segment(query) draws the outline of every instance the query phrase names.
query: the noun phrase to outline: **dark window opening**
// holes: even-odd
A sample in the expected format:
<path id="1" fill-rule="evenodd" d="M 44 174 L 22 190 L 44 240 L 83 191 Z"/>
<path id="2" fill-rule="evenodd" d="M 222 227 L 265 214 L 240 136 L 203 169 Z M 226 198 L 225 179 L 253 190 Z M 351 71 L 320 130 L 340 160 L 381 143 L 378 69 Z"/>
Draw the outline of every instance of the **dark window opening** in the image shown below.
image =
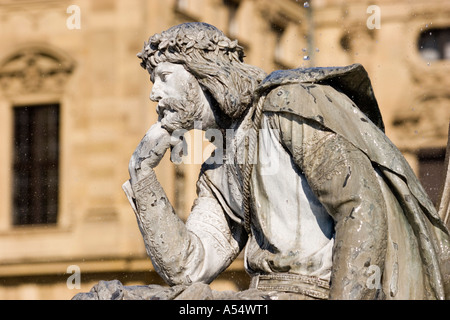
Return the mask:
<path id="1" fill-rule="evenodd" d="M 14 107 L 14 153 L 13 176 L 13 225 L 44 224 L 53 224 L 57 222 L 58 202 L 59 168 L 59 104 L 54 104 L 46 105 L 26 106 Z"/>
<path id="2" fill-rule="evenodd" d="M 287 69 L 287 67 L 283 65 L 282 60 L 283 62 L 283 46 L 282 41 L 283 35 L 285 31 L 285 26 L 275 22 L 272 22 L 270 26 L 271 30 L 275 37 L 274 61 L 277 65 L 278 70 L 279 69 Z"/>
<path id="3" fill-rule="evenodd" d="M 427 29 L 420 34 L 418 44 L 420 53 L 425 60 L 430 61 L 450 59 L 450 27 L 448 28 L 439 28 Z"/>
<path id="4" fill-rule="evenodd" d="M 227 32 L 230 37 L 236 37 L 238 33 L 238 28 L 236 19 L 237 13 L 239 6 L 239 1 L 235 0 L 223 0 L 223 3 L 226 7 L 228 11 L 227 24 Z"/>
<path id="5" fill-rule="evenodd" d="M 430 148 L 420 150 L 418 154 L 419 166 L 419 178 L 424 188 L 434 205 L 438 207 L 439 203 L 445 176 L 445 170 L 444 166 L 445 162 L 445 148 Z"/>

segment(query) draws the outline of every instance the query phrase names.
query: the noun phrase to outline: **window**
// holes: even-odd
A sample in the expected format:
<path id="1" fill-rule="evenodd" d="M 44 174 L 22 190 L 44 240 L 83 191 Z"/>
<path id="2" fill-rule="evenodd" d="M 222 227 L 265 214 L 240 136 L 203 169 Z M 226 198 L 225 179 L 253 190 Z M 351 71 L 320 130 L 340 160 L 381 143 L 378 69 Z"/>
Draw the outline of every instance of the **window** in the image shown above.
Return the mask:
<path id="1" fill-rule="evenodd" d="M 238 33 L 238 26 L 237 19 L 236 17 L 239 6 L 239 1 L 233 0 L 223 0 L 223 2 L 226 7 L 228 11 L 227 28 L 228 28 L 227 32 L 230 37 L 237 37 Z"/>
<path id="2" fill-rule="evenodd" d="M 439 204 L 441 191 L 444 181 L 446 171 L 444 167 L 445 161 L 445 148 L 429 148 L 420 150 L 418 154 L 419 166 L 419 179 L 428 195 L 436 208 Z"/>
<path id="3" fill-rule="evenodd" d="M 285 27 L 284 26 L 280 24 L 272 23 L 271 26 L 271 30 L 275 36 L 275 45 L 274 58 L 275 62 L 280 64 L 283 59 L 283 52 L 282 41 L 283 35 L 285 31 Z"/>
<path id="4" fill-rule="evenodd" d="M 419 50 L 422 56 L 425 60 L 432 61 L 439 60 L 450 59 L 450 27 L 448 28 L 440 28 L 428 29 L 420 34 L 419 39 Z"/>
<path id="5" fill-rule="evenodd" d="M 22 106 L 14 107 L 14 140 L 13 187 L 13 225 L 44 224 L 54 224 L 57 220 L 58 205 L 59 155 L 59 104 L 50 104 L 48 105 Z"/>
<path id="6" fill-rule="evenodd" d="M 189 6 L 189 0 L 177 0 L 176 3 L 176 8 L 181 11 L 185 11 L 188 10 Z"/>

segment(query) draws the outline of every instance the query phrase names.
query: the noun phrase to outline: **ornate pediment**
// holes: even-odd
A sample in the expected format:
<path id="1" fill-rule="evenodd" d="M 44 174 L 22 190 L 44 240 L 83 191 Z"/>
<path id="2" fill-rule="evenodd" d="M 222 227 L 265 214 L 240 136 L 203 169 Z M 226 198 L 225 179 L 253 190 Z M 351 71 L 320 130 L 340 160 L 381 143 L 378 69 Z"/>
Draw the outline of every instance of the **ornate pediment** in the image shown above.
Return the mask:
<path id="1" fill-rule="evenodd" d="M 71 74 L 74 68 L 74 63 L 65 56 L 50 49 L 38 47 L 29 47 L 17 51 L 13 54 L 9 55 L 0 65 L 0 87 L 5 94 L 12 95 L 43 92 L 54 93 L 58 93 L 62 92 L 69 75 Z"/>

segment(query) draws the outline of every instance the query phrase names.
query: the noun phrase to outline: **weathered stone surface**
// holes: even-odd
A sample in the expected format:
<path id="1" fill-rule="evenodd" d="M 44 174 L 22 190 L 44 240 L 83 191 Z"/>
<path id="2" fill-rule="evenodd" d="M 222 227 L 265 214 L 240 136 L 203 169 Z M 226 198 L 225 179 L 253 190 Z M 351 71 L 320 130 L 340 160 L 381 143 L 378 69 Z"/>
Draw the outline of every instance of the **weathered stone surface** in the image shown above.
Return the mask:
<path id="1" fill-rule="evenodd" d="M 149 72 L 153 85 L 150 98 L 158 103 L 158 120 L 147 132 L 129 161 L 130 179 L 123 186 L 135 214 L 149 256 L 156 270 L 170 287 L 124 287 L 116 281 L 99 283 L 92 291 L 77 298 L 123 299 L 143 297 L 153 299 L 209 299 L 233 297 L 241 299 L 269 298 L 322 299 L 445 299 L 448 295 L 449 232 L 406 160 L 384 133 L 384 124 L 367 74 L 361 65 L 338 68 L 316 68 L 274 72 L 267 77 L 260 69 L 243 63 L 243 49 L 213 26 L 203 23 L 185 23 L 152 36 L 138 55 L 142 67 Z M 215 145 L 215 154 L 203 164 L 197 185 L 198 195 L 186 224 L 177 216 L 154 171 L 167 150 L 183 154 L 183 133 L 192 129 L 203 129 Z M 231 264 L 245 246 L 246 271 L 253 277 L 251 289 L 237 293 L 216 293 L 207 285 Z"/>

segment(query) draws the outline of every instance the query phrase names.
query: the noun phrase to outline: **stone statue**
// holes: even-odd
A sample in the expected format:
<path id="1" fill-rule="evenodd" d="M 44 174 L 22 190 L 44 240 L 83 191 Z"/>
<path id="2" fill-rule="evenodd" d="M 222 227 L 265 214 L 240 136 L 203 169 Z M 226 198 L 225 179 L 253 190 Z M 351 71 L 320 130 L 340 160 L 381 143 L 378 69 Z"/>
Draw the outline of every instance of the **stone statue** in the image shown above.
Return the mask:
<path id="1" fill-rule="evenodd" d="M 158 102 L 159 121 L 149 129 L 132 156 L 129 165 L 130 180 L 123 186 L 135 213 L 147 252 L 156 270 L 169 286 L 124 286 L 118 281 L 101 281 L 88 293 L 77 294 L 73 299 L 447 299 L 450 293 L 449 233 L 407 162 L 385 135 L 383 123 L 368 75 L 362 66 L 357 64 L 345 67 L 300 69 L 276 71 L 267 76 L 264 72 L 243 62 L 244 49 L 213 26 L 203 23 L 184 23 L 152 36 L 138 55 L 143 68 L 149 72 L 153 86 L 150 99 Z M 197 196 L 186 224 L 176 215 L 155 175 L 154 169 L 169 148 L 174 162 L 184 153 L 183 140 L 177 131 L 194 129 L 212 130 L 217 152 L 203 164 L 197 183 Z M 245 247 L 245 269 L 252 278 L 250 289 L 239 292 L 211 290 L 208 284 L 230 265 Z"/>
<path id="2" fill-rule="evenodd" d="M 443 184 L 442 189 L 439 207 L 439 214 L 445 225 L 450 229 L 450 122 L 449 124 L 448 137 L 448 141 L 446 150 L 446 154 L 444 166 L 445 173 L 444 186 Z"/>

